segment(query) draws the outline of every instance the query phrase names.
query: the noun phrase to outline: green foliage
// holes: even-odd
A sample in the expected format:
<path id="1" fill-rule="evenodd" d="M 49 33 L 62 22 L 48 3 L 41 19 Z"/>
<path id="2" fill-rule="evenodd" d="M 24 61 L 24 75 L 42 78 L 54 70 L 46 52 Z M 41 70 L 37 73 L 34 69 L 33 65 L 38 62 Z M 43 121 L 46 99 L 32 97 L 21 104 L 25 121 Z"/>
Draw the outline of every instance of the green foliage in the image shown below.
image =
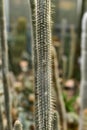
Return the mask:
<path id="1" fill-rule="evenodd" d="M 64 94 L 63 93 L 63 98 L 65 103 L 65 107 L 67 112 L 75 112 L 74 105 L 75 102 L 77 98 L 77 95 L 73 96 L 70 100 L 67 100 L 67 96 Z"/>

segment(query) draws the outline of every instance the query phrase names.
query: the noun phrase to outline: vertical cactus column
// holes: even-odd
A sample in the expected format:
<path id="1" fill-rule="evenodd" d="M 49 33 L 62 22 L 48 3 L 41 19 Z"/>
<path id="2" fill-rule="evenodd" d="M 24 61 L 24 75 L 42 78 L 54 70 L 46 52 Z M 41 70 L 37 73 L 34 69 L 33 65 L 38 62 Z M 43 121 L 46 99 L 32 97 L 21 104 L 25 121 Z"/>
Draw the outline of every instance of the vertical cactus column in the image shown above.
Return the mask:
<path id="1" fill-rule="evenodd" d="M 63 61 L 63 80 L 65 81 L 67 78 L 66 73 L 67 75 L 67 65 L 68 59 L 66 55 L 65 56 L 64 55 L 62 59 Z"/>
<path id="2" fill-rule="evenodd" d="M 53 88 L 55 91 L 56 97 L 55 95 L 56 99 L 55 100 L 57 101 L 56 104 L 58 112 L 59 113 L 56 112 L 54 112 L 54 115 L 57 113 L 57 115 L 56 118 L 55 118 L 54 117 L 54 121 L 55 123 L 52 125 L 55 125 L 56 123 L 55 121 L 55 120 L 57 118 L 59 114 L 59 117 L 56 121 L 57 121 L 57 125 L 58 126 L 54 126 L 59 129 L 60 127 L 60 130 L 67 130 L 66 114 L 66 112 L 64 102 L 63 100 L 61 86 L 59 81 L 58 70 L 58 64 L 56 52 L 54 47 L 52 47 L 52 68 L 53 74 L 52 72 L 53 79 L 52 77 L 53 83 Z"/>
<path id="3" fill-rule="evenodd" d="M 73 24 L 70 29 L 71 31 L 71 37 L 70 50 L 69 63 L 69 68 L 68 77 L 69 79 L 72 78 L 74 69 L 75 58 L 76 46 L 76 36 Z"/>
<path id="4" fill-rule="evenodd" d="M 34 59 L 33 49 L 34 43 L 34 36 L 33 23 L 32 18 L 33 20 L 33 15 L 32 15 L 34 11 L 34 5 L 35 7 L 34 2 L 35 1 L 29 0 L 28 0 L 28 4 L 29 12 L 29 17 L 30 21 L 31 31 L 30 30 L 31 34 L 31 44 L 32 48 L 30 49 L 32 49 L 31 54 L 32 52 L 31 56 L 32 54 L 32 63 Z M 33 8 L 33 9 L 32 10 L 32 8 Z M 32 64 L 33 66 L 33 63 Z"/>
<path id="5" fill-rule="evenodd" d="M 81 117 L 80 126 L 80 130 L 86 130 L 87 128 L 87 126 L 84 124 L 87 124 L 87 13 L 85 13 L 83 17 L 82 24 L 82 32 L 81 47 L 81 88 L 80 92 L 81 100 Z"/>
<path id="6" fill-rule="evenodd" d="M 35 105 L 35 126 L 37 130 L 51 130 L 52 128 L 52 122 L 53 118 L 52 109 L 52 98 L 51 94 L 52 82 L 52 78 L 51 71 L 52 73 L 51 56 L 51 1 L 49 0 L 36 0 L 35 3 L 35 27 L 34 25 L 35 35 L 34 52 L 34 61 L 35 79 L 35 100 L 36 98 Z"/>
<path id="7" fill-rule="evenodd" d="M 60 49 L 59 60 L 60 63 L 63 59 L 62 60 L 65 50 L 64 51 L 65 41 L 66 29 L 67 22 L 66 19 L 64 19 L 60 22 L 62 23 L 61 26 L 61 36 L 62 36 Z"/>
<path id="8" fill-rule="evenodd" d="M 8 128 L 6 129 L 11 130 L 11 124 L 12 126 L 11 121 L 10 104 L 9 93 L 8 86 L 9 88 L 8 75 L 8 55 L 7 42 L 6 27 L 6 23 L 4 9 L 4 0 L 0 0 L 0 32 L 1 42 L 2 56 L 2 67 L 3 81 L 4 92 L 5 100 L 5 104 L 6 112 L 7 122 Z"/>

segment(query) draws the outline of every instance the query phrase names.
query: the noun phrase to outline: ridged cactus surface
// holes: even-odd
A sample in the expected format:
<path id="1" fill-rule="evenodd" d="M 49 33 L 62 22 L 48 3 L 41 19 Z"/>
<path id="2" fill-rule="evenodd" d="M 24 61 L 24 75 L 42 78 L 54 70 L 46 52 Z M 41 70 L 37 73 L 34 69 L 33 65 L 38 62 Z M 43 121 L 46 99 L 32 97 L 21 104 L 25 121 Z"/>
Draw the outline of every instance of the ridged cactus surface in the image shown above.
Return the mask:
<path id="1" fill-rule="evenodd" d="M 51 71 L 52 73 L 51 56 L 51 1 L 49 0 L 36 0 L 35 3 L 35 29 L 35 36 L 34 53 L 34 58 L 35 76 L 35 95 L 36 99 L 35 104 L 35 125 L 37 130 L 51 130 L 52 128 L 52 116 L 53 118 L 52 109 L 52 98 L 51 94 L 52 82 L 51 76 L 52 78 Z"/>

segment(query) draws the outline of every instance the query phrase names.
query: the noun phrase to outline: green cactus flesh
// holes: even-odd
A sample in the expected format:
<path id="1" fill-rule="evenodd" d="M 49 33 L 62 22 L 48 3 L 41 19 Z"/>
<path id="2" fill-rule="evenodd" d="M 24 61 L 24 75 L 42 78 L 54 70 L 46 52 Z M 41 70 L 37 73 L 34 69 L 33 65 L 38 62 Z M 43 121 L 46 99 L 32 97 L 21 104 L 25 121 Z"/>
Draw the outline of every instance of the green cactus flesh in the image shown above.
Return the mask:
<path id="1" fill-rule="evenodd" d="M 51 76 L 52 78 L 51 71 L 52 73 L 51 56 L 51 4 L 50 0 L 38 0 L 36 1 L 35 2 L 35 21 L 36 19 L 35 26 L 35 36 L 34 53 L 34 59 L 35 77 L 35 100 L 36 98 L 35 105 L 35 125 L 37 130 L 51 130 L 52 128 L 52 116 L 53 118 L 52 109 L 52 98 L 51 94 L 52 82 Z"/>

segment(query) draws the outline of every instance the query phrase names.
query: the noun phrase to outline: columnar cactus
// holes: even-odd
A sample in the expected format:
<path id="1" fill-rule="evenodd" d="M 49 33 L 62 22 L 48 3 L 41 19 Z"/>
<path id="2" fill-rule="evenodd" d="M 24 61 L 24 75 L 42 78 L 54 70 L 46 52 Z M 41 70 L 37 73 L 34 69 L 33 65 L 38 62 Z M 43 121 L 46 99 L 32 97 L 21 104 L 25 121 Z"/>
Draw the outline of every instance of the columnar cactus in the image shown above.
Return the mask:
<path id="1" fill-rule="evenodd" d="M 61 42 L 60 53 L 59 62 L 63 60 L 62 58 L 63 58 L 65 50 L 64 51 L 65 43 L 65 39 L 66 27 L 67 23 L 66 19 L 64 19 L 60 22 L 62 23 L 61 26 L 61 35 L 62 37 Z"/>
<path id="2" fill-rule="evenodd" d="M 71 26 L 70 31 L 71 29 L 71 37 L 70 50 L 69 63 L 69 68 L 68 77 L 69 79 L 72 78 L 73 74 L 74 66 L 75 59 L 76 45 L 76 36 L 74 28 L 74 26 Z"/>
<path id="3" fill-rule="evenodd" d="M 7 120 L 8 130 L 11 130 L 11 117 L 10 108 L 9 93 L 8 86 L 9 88 L 8 75 L 8 55 L 7 42 L 6 27 L 6 23 L 4 9 L 4 0 L 0 0 L 0 32 L 1 42 L 2 56 L 2 67 L 3 81 L 4 92 L 5 98 L 5 104 L 6 112 Z"/>
<path id="4" fill-rule="evenodd" d="M 36 98 L 35 105 L 35 126 L 37 130 L 49 130 L 53 129 L 53 123 L 52 125 L 54 115 L 53 112 L 53 104 L 52 99 L 53 101 L 52 92 L 52 72 L 51 55 L 51 1 L 49 0 L 35 0 L 35 27 L 34 25 L 35 35 L 34 52 L 34 61 L 35 79 L 35 100 Z"/>
<path id="5" fill-rule="evenodd" d="M 67 75 L 67 64 L 68 60 L 67 56 L 63 56 L 62 61 L 63 59 L 63 80 L 65 81 L 67 78 L 66 73 Z"/>
<path id="6" fill-rule="evenodd" d="M 87 13 L 85 13 L 83 17 L 82 24 L 82 38 L 81 42 L 82 40 L 81 47 L 81 88 L 80 92 L 81 100 L 81 119 L 80 126 L 80 130 L 84 130 L 87 129 L 87 127 L 85 128 L 84 122 L 86 121 L 87 124 L 87 120 L 85 120 L 87 118 L 87 114 L 84 114 L 87 109 Z"/>
<path id="7" fill-rule="evenodd" d="M 59 113 L 59 117 L 60 121 L 59 119 L 58 122 L 57 121 L 58 124 L 58 128 L 60 124 L 60 129 L 63 130 L 67 130 L 66 114 L 65 107 L 63 99 L 62 94 L 61 86 L 59 82 L 58 71 L 58 64 L 56 52 L 54 47 L 52 47 L 52 70 L 53 74 L 52 72 L 53 78 L 53 87 L 55 91 L 56 95 L 56 99 L 57 103 L 56 104 L 58 112 L 57 116 Z"/>
<path id="8" fill-rule="evenodd" d="M 34 11 L 34 1 L 30 0 L 28 0 L 29 13 L 29 16 L 31 28 L 31 44 L 32 48 L 30 49 L 32 49 L 32 53 L 33 53 L 33 49 L 34 41 L 34 36 L 33 33 L 34 35 L 33 25 L 34 25 L 32 21 L 33 17 L 33 15 L 32 15 Z M 34 60 L 34 56 L 33 58 L 34 54 L 32 54 L 32 61 Z M 33 64 L 33 63 L 32 62 L 32 64 Z"/>

